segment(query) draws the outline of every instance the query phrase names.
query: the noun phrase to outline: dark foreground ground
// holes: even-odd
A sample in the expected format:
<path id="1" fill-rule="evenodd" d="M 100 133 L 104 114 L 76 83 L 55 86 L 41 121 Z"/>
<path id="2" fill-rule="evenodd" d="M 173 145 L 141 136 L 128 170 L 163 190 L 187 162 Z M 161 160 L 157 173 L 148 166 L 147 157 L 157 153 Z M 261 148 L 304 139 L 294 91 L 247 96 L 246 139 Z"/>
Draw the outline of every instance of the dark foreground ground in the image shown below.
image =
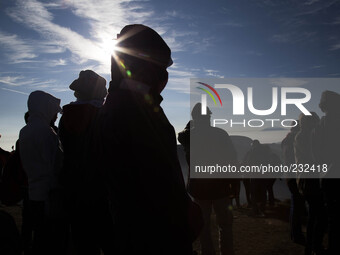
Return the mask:
<path id="1" fill-rule="evenodd" d="M 234 223 L 233 227 L 235 255 L 281 255 L 299 255 L 304 254 L 304 250 L 302 246 L 294 244 L 290 239 L 289 230 L 289 201 L 285 201 L 283 202 L 279 202 L 274 208 L 267 208 L 265 212 L 266 216 L 263 218 L 257 218 L 249 215 L 251 213 L 249 209 L 242 209 L 234 210 Z M 212 231 L 214 236 L 215 246 L 218 251 L 218 233 L 216 227 Z M 195 250 L 199 251 L 199 244 L 196 240 L 195 244 Z M 213 225 L 215 226 L 215 218 L 213 215 Z"/>
<path id="2" fill-rule="evenodd" d="M 234 211 L 234 229 L 233 227 L 234 236 L 235 254 L 238 255 L 282 255 L 303 255 L 303 247 L 302 247 L 291 242 L 289 234 L 289 225 L 288 221 L 289 209 L 289 201 L 283 201 L 278 203 L 275 207 L 265 209 L 266 217 L 262 218 L 256 218 L 249 215 L 251 210 L 243 208 Z M 19 228 L 21 224 L 21 210 L 20 206 L 6 207 L 0 206 L 0 209 L 3 209 L 10 213 L 16 221 Z M 215 223 L 215 216 L 213 215 L 213 234 L 216 247 L 218 251 L 218 244 L 217 231 Z M 199 244 L 196 240 L 193 247 L 199 252 Z"/>

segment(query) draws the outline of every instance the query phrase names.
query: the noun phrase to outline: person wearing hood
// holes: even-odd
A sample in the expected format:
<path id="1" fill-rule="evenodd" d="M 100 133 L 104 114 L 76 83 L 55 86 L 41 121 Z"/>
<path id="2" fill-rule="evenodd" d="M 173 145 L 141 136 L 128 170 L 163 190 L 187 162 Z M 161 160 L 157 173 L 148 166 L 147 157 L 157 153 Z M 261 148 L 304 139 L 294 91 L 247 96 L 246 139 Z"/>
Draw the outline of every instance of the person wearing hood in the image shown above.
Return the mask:
<path id="1" fill-rule="evenodd" d="M 64 151 L 64 161 L 61 179 L 66 191 L 67 197 L 66 205 L 71 227 L 71 233 L 73 246 L 78 254 L 99 254 L 101 248 L 106 255 L 109 247 L 104 240 L 112 238 L 112 223 L 108 208 L 105 190 L 100 178 L 98 163 L 94 160 L 93 155 L 89 152 L 92 146 L 90 138 L 91 128 L 93 123 L 96 119 L 96 115 L 98 111 L 103 104 L 107 93 L 106 84 L 106 80 L 92 70 L 84 70 L 79 73 L 79 77 L 70 84 L 70 89 L 73 90 L 76 101 L 66 105 L 63 108 L 63 113 L 59 123 L 59 135 Z"/>
<path id="2" fill-rule="evenodd" d="M 32 249 L 34 254 L 61 254 L 63 246 L 60 239 L 65 238 L 61 233 L 62 224 L 58 224 L 53 216 L 54 211 L 51 211 L 50 197 L 51 193 L 59 187 L 58 180 L 61 168 L 62 160 L 62 152 L 57 134 L 53 130 L 50 125 L 52 120 L 60 110 L 60 99 L 42 91 L 35 91 L 30 94 L 27 102 L 29 113 L 28 123 L 20 130 L 19 139 L 21 161 L 28 178 L 28 188 L 29 206 L 31 211 L 34 236 Z"/>

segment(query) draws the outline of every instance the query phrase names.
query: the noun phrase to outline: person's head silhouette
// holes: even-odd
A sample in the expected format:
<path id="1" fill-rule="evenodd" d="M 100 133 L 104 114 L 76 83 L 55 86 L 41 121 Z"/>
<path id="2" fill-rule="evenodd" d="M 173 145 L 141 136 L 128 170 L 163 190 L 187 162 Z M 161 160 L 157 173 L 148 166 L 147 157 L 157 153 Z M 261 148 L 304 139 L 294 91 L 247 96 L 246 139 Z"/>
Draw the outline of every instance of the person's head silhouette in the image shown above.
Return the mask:
<path id="1" fill-rule="evenodd" d="M 320 101 L 319 106 L 322 111 L 323 112 L 327 114 L 337 112 L 337 114 L 340 110 L 339 111 L 340 105 L 340 95 L 337 93 L 332 91 L 328 91 L 328 90 L 322 93 Z"/>
<path id="2" fill-rule="evenodd" d="M 87 101 L 94 100 L 104 100 L 107 94 L 106 84 L 106 80 L 95 72 L 91 70 L 83 70 L 79 73 L 79 77 L 72 82 L 69 87 L 70 89 L 74 91 L 74 96 L 79 100 Z"/>
<path id="3" fill-rule="evenodd" d="M 316 127 L 320 120 L 319 116 L 314 112 L 311 112 L 312 115 L 307 115 L 301 114 L 299 118 L 300 128 L 302 130 L 311 130 Z"/>
<path id="4" fill-rule="evenodd" d="M 153 93 L 160 94 L 164 88 L 168 80 L 168 72 L 165 70 L 172 64 L 171 51 L 169 47 L 158 33 L 149 27 L 140 24 L 126 25 L 117 36 L 116 50 L 111 59 L 111 74 L 112 82 L 119 84 L 124 79 L 131 79 L 142 82 L 150 87 L 150 89 Z"/>
<path id="5" fill-rule="evenodd" d="M 202 114 L 202 105 L 201 103 L 197 103 L 193 108 L 191 113 L 194 124 L 195 127 L 204 125 L 205 126 L 209 125 L 210 127 L 210 121 L 212 113 L 210 109 L 207 106 L 206 113 L 207 114 Z"/>
<path id="6" fill-rule="evenodd" d="M 257 148 L 261 145 L 259 141 L 259 140 L 256 139 L 252 141 L 251 146 L 253 148 Z"/>

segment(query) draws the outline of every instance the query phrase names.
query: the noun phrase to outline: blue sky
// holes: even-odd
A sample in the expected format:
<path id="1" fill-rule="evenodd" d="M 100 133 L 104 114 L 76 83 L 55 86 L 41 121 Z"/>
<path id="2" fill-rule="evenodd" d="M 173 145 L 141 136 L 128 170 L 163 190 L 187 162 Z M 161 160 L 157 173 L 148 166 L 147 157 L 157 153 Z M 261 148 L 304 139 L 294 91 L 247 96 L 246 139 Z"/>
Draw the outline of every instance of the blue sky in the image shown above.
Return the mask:
<path id="1" fill-rule="evenodd" d="M 340 78 L 340 0 L 257 0 L 207 1 L 200 0 L 168 1 L 62 0 L 49 1 L 27 0 L 0 0 L 0 135 L 0 146 L 8 150 L 14 144 L 20 130 L 24 124 L 23 117 L 25 111 L 28 94 L 35 90 L 44 90 L 62 99 L 62 106 L 72 101 L 74 97 L 68 86 L 76 78 L 81 70 L 92 69 L 110 81 L 110 54 L 113 40 L 124 25 L 134 23 L 142 23 L 150 26 L 161 34 L 172 50 L 174 65 L 169 69 L 170 79 L 167 88 L 163 93 L 164 101 L 162 105 L 177 132 L 183 128 L 190 117 L 189 100 L 190 77 L 218 78 L 223 77 L 264 77 L 271 78 L 294 77 L 313 77 Z M 316 106 L 320 96 L 315 94 L 313 102 Z"/>

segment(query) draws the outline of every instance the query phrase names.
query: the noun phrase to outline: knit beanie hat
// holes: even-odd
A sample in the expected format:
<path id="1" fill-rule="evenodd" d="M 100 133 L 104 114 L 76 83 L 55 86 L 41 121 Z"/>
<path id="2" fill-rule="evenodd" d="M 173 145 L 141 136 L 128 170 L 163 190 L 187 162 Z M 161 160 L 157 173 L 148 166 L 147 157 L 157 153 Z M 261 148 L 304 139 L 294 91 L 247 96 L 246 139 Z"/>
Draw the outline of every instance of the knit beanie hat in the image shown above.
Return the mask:
<path id="1" fill-rule="evenodd" d="M 117 36 L 118 41 L 116 46 L 125 50 L 122 52 L 127 51 L 135 57 L 146 61 L 150 61 L 164 67 L 170 67 L 173 63 L 171 56 L 171 51 L 167 44 L 157 32 L 151 28 L 147 26 L 140 24 L 133 24 L 125 26 Z"/>
<path id="2" fill-rule="evenodd" d="M 102 77 L 93 71 L 91 70 L 84 70 L 86 71 L 81 71 L 79 74 L 79 78 L 73 81 L 69 87 L 70 89 L 75 91 L 74 94 L 77 99 L 84 100 L 103 100 L 107 94 L 106 84 L 106 80 Z"/>

